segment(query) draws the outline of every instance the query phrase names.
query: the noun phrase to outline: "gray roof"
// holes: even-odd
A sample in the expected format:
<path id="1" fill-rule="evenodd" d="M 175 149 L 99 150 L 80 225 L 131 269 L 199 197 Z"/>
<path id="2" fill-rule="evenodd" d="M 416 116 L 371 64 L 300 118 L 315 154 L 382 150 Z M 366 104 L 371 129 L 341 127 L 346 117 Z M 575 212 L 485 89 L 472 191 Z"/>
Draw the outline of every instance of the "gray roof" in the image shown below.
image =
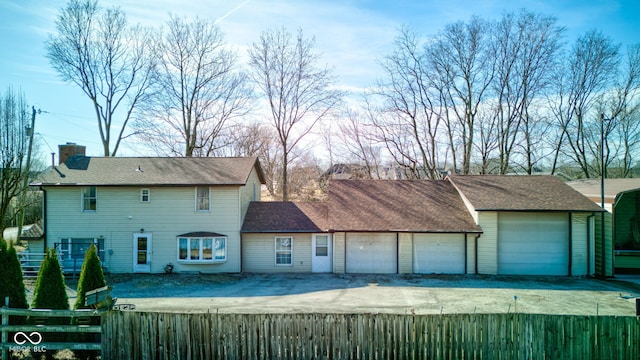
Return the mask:
<path id="1" fill-rule="evenodd" d="M 565 211 L 588 212 L 599 212 L 603 210 L 587 198 L 554 176 L 544 175 L 522 176 L 478 175 L 449 176 L 448 178 L 470 202 L 476 211 Z"/>
<path id="2" fill-rule="evenodd" d="M 51 168 L 39 179 L 30 185 L 57 186 L 71 186 L 80 185 L 103 186 L 178 186 L 201 185 L 245 185 L 254 166 L 263 184 L 264 178 L 256 157 L 105 157 L 93 157 L 77 156 L 68 159 L 64 164 Z"/>
<path id="3" fill-rule="evenodd" d="M 274 232 L 322 232 L 328 230 L 327 215 L 327 202 L 253 202 L 249 205 L 241 231 L 247 233 Z"/>
<path id="4" fill-rule="evenodd" d="M 417 232 L 483 232 L 473 219 L 456 190 L 448 181 L 440 180 L 338 180 L 329 182 L 329 221 L 332 231 L 372 231 Z"/>

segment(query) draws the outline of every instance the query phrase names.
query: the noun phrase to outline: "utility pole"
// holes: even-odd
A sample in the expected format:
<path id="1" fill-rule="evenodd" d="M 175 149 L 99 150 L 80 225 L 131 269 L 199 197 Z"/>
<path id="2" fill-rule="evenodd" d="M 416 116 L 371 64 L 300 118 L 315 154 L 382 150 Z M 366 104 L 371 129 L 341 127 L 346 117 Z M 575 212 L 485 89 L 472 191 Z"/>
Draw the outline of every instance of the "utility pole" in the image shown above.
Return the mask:
<path id="1" fill-rule="evenodd" d="M 31 170 L 31 161 L 33 144 L 33 140 L 35 131 L 35 127 L 36 113 L 40 113 L 40 110 L 36 111 L 35 107 L 32 105 L 32 115 L 30 128 L 27 128 L 29 137 L 29 144 L 25 169 L 26 174 L 24 176 L 22 194 L 23 199 L 27 198 L 26 197 L 26 192 L 28 187 L 30 174 Z M 21 239 L 22 234 L 22 230 L 24 223 L 25 211 L 23 202 L 20 212 L 21 212 L 18 225 L 18 231 L 16 240 L 18 243 Z"/>

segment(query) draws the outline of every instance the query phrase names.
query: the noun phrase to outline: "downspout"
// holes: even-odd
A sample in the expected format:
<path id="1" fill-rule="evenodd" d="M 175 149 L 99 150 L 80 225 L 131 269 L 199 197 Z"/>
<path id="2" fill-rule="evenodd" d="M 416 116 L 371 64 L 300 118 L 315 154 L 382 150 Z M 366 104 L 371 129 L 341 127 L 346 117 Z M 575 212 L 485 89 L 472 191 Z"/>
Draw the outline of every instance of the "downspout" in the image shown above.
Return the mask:
<path id="1" fill-rule="evenodd" d="M 572 214 L 570 211 L 568 214 L 569 231 L 568 232 L 568 276 L 572 276 L 572 256 L 573 258 L 572 249 L 573 236 L 572 225 Z"/>
<path id="2" fill-rule="evenodd" d="M 481 234 L 482 233 L 478 233 L 475 237 L 474 254 L 475 259 L 474 260 L 475 273 L 477 276 L 478 272 L 478 239 L 480 238 Z"/>
<path id="3" fill-rule="evenodd" d="M 467 266 L 468 258 L 468 233 L 464 233 L 464 250 L 465 254 L 464 269 L 464 274 L 466 275 L 468 272 L 468 264 Z"/>
<path id="4" fill-rule="evenodd" d="M 399 274 L 400 261 L 399 256 L 399 234 L 400 233 L 396 232 L 396 274 Z M 346 256 L 345 257 L 346 259 Z"/>
<path id="5" fill-rule="evenodd" d="M 591 214 L 591 215 L 587 217 L 587 225 L 586 223 L 587 229 L 587 276 L 591 276 L 591 239 L 593 235 L 592 233 L 591 235 L 591 221 L 593 221 L 595 217 L 594 213 Z"/>

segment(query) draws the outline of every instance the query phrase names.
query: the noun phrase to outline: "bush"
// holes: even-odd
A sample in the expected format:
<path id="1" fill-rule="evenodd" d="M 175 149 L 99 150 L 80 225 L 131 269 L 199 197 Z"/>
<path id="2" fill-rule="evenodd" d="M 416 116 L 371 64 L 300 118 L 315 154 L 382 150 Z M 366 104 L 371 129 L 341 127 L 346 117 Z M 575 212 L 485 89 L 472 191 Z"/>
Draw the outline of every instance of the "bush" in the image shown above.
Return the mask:
<path id="1" fill-rule="evenodd" d="M 96 247 L 92 244 L 86 251 L 78 283 L 77 294 L 77 298 L 74 307 L 75 309 L 86 308 L 85 303 L 85 296 L 86 292 L 106 286 L 106 282 Z"/>
<path id="2" fill-rule="evenodd" d="M 34 298 L 32 304 L 33 308 L 64 310 L 69 310 L 69 303 L 64 279 L 57 255 L 54 249 L 48 249 L 39 271 L 34 292 Z"/>
<path id="3" fill-rule="evenodd" d="M 5 297 L 9 296 L 9 306 L 12 308 L 21 308 L 26 309 L 28 306 L 25 287 L 23 279 L 22 269 L 15 249 L 13 244 L 7 244 L 4 240 L 0 239 L 0 269 L 2 269 L 2 276 L 0 276 L 0 298 L 1 306 L 5 306 Z"/>

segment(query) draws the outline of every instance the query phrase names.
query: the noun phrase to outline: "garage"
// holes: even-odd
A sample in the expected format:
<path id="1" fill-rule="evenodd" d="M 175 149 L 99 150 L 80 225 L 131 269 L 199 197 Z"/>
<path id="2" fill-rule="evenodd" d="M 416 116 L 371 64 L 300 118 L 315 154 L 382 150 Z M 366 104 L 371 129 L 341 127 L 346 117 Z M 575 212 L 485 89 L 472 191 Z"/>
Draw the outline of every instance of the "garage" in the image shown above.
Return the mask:
<path id="1" fill-rule="evenodd" d="M 560 213 L 500 212 L 498 218 L 498 274 L 534 275 L 568 275 L 569 261 L 569 218 L 567 213 Z"/>
<path id="2" fill-rule="evenodd" d="M 421 274 L 464 274 L 466 258 L 465 255 L 465 241 L 464 234 L 414 234 L 413 247 L 413 272 Z"/>
<path id="3" fill-rule="evenodd" d="M 397 242 L 395 233 L 347 233 L 346 238 L 346 273 L 377 273 L 382 274 L 397 273 Z"/>

